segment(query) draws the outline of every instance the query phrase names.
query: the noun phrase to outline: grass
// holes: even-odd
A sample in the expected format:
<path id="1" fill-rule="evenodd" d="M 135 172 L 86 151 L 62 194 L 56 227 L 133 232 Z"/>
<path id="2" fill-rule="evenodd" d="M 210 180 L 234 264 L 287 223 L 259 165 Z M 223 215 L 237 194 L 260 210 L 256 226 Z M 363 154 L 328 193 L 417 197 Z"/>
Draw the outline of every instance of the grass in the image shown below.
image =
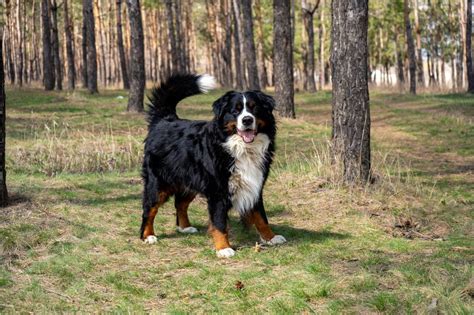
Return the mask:
<path id="1" fill-rule="evenodd" d="M 104 91 L 96 97 L 81 91 L 70 93 L 24 89 L 8 91 L 7 144 L 8 185 L 13 204 L 0 212 L 0 312 L 107 312 L 225 313 L 430 313 L 471 314 L 474 310 L 473 247 L 474 155 L 472 150 L 474 99 L 465 95 L 424 94 L 416 97 L 377 91 L 371 91 L 373 170 L 377 180 L 371 185 L 360 189 L 341 186 L 337 171 L 331 167 L 329 151 L 331 96 L 325 91 L 314 94 L 296 94 L 298 120 L 280 119 L 276 160 L 264 193 L 268 215 L 274 230 L 289 240 L 287 245 L 255 251 L 256 233 L 241 226 L 235 214 L 231 214 L 231 242 L 237 249 L 237 256 L 228 260 L 217 259 L 206 231 L 207 219 L 205 200 L 198 199 L 190 207 L 191 221 L 202 231 L 196 235 L 180 235 L 175 232 L 172 201 L 161 209 L 155 225 L 159 240 L 155 246 L 145 246 L 138 238 L 141 186 L 140 163 L 146 127 L 143 114 L 125 114 L 126 96 L 125 91 Z M 223 91 L 192 98 L 179 106 L 179 114 L 187 118 L 208 120 L 211 116 L 211 104 Z"/>

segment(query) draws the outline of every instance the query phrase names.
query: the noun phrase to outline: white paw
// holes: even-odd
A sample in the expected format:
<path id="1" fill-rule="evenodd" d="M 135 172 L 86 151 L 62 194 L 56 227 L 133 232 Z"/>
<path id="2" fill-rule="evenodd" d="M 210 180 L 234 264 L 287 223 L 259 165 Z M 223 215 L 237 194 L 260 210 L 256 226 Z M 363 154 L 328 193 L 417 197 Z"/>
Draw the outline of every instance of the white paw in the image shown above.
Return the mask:
<path id="1" fill-rule="evenodd" d="M 181 233 L 189 234 L 193 234 L 198 232 L 198 229 L 194 227 L 190 226 L 185 228 L 177 227 L 177 231 Z"/>
<path id="2" fill-rule="evenodd" d="M 217 257 L 222 258 L 229 258 L 235 255 L 235 251 L 231 248 L 227 248 L 219 250 L 216 251 L 217 255 Z"/>
<path id="3" fill-rule="evenodd" d="M 149 235 L 144 241 L 145 244 L 153 244 L 157 243 L 158 240 L 156 236 L 154 235 Z"/>
<path id="4" fill-rule="evenodd" d="M 287 240 L 281 235 L 275 235 L 271 240 L 267 241 L 262 238 L 261 237 L 261 242 L 266 245 L 270 245 L 270 246 L 282 244 L 287 242 Z"/>

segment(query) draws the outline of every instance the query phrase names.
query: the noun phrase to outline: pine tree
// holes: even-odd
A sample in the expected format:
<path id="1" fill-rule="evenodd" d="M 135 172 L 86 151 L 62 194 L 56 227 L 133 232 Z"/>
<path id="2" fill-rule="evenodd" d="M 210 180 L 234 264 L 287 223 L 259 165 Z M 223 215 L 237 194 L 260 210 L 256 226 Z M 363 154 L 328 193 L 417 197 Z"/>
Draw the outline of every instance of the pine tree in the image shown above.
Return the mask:
<path id="1" fill-rule="evenodd" d="M 371 160 L 370 155 L 370 117 L 367 66 L 368 54 L 367 38 L 368 28 L 368 0 L 350 2 L 343 0 L 332 0 L 332 6 L 331 57 L 333 80 L 332 135 L 333 153 L 336 161 L 342 165 L 344 181 L 348 183 L 365 183 L 370 177 Z"/>

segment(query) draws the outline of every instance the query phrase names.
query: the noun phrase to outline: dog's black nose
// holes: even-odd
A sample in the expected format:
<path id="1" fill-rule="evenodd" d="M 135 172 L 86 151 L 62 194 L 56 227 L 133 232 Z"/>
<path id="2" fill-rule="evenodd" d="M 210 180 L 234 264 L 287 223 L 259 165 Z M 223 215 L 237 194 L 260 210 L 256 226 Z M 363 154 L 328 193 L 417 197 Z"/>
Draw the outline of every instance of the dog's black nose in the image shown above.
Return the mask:
<path id="1" fill-rule="evenodd" d="M 246 116 L 242 118 L 242 122 L 244 126 L 250 126 L 253 122 L 254 121 L 253 117 L 249 116 Z"/>

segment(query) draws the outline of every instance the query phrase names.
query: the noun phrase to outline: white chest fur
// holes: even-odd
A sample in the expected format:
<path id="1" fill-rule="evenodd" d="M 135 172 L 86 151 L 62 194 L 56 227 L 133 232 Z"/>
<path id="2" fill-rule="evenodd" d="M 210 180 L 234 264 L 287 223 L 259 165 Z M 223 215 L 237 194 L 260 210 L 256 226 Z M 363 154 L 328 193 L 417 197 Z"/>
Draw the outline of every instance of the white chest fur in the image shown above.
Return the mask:
<path id="1" fill-rule="evenodd" d="M 263 174 L 265 157 L 270 141 L 267 135 L 258 133 L 252 143 L 245 143 L 239 135 L 232 135 L 223 145 L 229 154 L 234 157 L 235 161 L 229 181 L 229 191 L 232 197 L 233 206 L 240 214 L 244 214 L 252 208 L 258 200 L 264 179 Z"/>

